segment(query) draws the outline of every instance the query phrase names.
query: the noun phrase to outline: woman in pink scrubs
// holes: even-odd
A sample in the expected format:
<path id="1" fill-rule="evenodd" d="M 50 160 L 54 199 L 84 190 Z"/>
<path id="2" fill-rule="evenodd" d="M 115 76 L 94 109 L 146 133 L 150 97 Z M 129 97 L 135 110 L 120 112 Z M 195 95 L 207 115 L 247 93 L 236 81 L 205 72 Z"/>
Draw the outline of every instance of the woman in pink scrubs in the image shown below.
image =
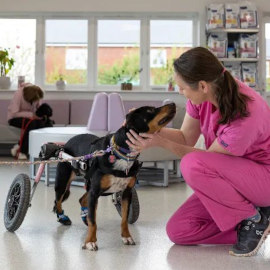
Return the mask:
<path id="1" fill-rule="evenodd" d="M 243 83 L 233 78 L 216 57 L 208 49 L 197 47 L 186 52 L 174 61 L 175 80 L 182 94 L 187 98 L 186 113 L 181 129 L 175 129 L 163 128 L 158 134 L 137 134 L 131 130 L 128 134 L 129 146 L 139 152 L 147 148 L 154 146 L 164 147 L 177 155 L 181 158 L 180 168 L 186 183 L 193 189 L 194 193 L 173 215 L 167 223 L 167 233 L 172 242 L 185 245 L 204 244 L 233 244 L 229 254 L 237 256 L 250 256 L 256 253 L 270 231 L 269 219 L 270 215 L 270 175 L 270 110 L 265 100 L 252 89 Z M 193 148 L 201 133 L 204 137 L 207 150 Z"/>

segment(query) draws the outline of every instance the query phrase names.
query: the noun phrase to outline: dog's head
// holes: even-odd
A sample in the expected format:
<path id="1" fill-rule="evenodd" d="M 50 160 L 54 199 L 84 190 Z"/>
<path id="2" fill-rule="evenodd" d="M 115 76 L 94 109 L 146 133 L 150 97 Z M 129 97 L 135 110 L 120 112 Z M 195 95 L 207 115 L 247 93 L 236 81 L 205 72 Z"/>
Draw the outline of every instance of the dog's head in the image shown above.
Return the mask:
<path id="1" fill-rule="evenodd" d="M 39 117 L 47 116 L 48 118 L 51 117 L 53 112 L 51 107 L 46 103 L 44 103 L 40 106 L 39 106 L 36 112 L 36 115 Z"/>
<path id="2" fill-rule="evenodd" d="M 175 115 L 176 111 L 176 107 L 175 103 L 171 103 L 158 108 L 147 106 L 141 107 L 132 111 L 126 115 L 126 123 L 125 125 L 127 129 L 131 129 L 135 131 L 137 133 L 154 133 L 158 131 L 163 127 L 167 125 L 173 118 Z"/>

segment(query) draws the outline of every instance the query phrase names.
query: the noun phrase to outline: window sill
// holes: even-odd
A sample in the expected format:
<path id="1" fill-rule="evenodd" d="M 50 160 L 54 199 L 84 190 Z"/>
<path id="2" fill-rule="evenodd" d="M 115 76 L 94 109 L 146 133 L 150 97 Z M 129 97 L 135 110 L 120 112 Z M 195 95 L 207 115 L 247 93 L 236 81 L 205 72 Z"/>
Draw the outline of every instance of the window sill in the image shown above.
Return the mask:
<path id="1" fill-rule="evenodd" d="M 174 94 L 178 94 L 180 93 L 176 91 L 158 90 L 115 90 L 90 90 L 90 91 L 86 89 L 67 89 L 63 90 L 53 89 L 45 89 L 45 92 L 48 93 L 92 93 L 96 94 L 95 93 L 105 92 L 110 93 L 114 92 L 119 93 L 130 93 L 139 94 L 137 93 L 143 94 L 160 93 L 165 94 L 163 93 Z M 0 89 L 0 93 L 7 93 L 14 92 L 18 89 Z"/>

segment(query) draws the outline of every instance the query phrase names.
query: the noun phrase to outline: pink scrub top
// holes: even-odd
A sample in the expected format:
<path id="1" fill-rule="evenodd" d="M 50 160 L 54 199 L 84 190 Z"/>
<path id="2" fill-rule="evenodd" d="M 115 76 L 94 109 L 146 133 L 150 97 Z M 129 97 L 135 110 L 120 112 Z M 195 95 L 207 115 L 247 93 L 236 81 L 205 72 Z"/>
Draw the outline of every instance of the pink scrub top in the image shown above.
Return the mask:
<path id="1" fill-rule="evenodd" d="M 187 101 L 186 108 L 187 113 L 193 118 L 198 119 L 200 123 L 201 132 L 205 139 L 206 148 L 208 149 L 217 137 L 218 143 L 225 149 L 234 155 L 243 157 L 265 165 L 270 165 L 270 108 L 264 99 L 255 91 L 240 81 L 236 80 L 239 86 L 239 91 L 249 96 L 252 100 L 248 101 L 248 112 L 250 113 L 248 117 L 241 118 L 237 118 L 228 124 L 219 124 L 218 121 L 220 118 L 219 110 L 212 110 L 216 107 L 209 102 L 204 102 L 199 105 L 192 104 L 190 100 Z"/>
<path id="2" fill-rule="evenodd" d="M 23 88 L 28 85 L 30 84 L 26 83 L 15 92 L 13 98 L 10 103 L 8 107 L 8 111 L 7 118 L 8 121 L 13 118 L 21 118 L 19 117 L 26 118 L 31 118 L 34 116 L 37 109 L 40 105 L 39 101 L 34 102 L 31 104 L 24 99 L 23 96 Z"/>

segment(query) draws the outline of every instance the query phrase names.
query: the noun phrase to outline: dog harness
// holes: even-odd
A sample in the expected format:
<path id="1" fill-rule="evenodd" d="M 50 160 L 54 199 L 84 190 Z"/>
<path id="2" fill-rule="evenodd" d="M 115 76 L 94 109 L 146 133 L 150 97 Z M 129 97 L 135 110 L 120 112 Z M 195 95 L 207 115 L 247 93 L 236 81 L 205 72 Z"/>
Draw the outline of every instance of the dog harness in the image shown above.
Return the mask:
<path id="1" fill-rule="evenodd" d="M 126 149 L 117 145 L 115 142 L 115 139 L 113 135 L 110 142 L 110 146 L 112 150 L 111 153 L 111 154 L 109 157 L 109 161 L 110 163 L 114 163 L 116 162 L 116 158 L 112 158 L 115 157 L 115 156 L 122 160 L 126 161 L 127 165 L 126 166 L 125 172 L 127 176 L 130 168 L 129 164 L 130 162 L 134 162 L 138 158 L 139 154 L 135 156 L 133 156 L 131 155 L 132 151 L 129 150 L 131 149 Z M 114 162 L 111 162 L 112 161 Z"/>
<path id="2" fill-rule="evenodd" d="M 111 150 L 112 148 L 112 153 L 116 155 L 119 158 L 129 162 L 130 161 L 135 161 L 138 157 L 139 155 L 134 156 L 130 155 L 133 152 L 129 150 L 131 149 L 127 149 L 119 146 L 115 143 L 115 140 L 114 135 L 111 139 L 110 144 Z"/>

